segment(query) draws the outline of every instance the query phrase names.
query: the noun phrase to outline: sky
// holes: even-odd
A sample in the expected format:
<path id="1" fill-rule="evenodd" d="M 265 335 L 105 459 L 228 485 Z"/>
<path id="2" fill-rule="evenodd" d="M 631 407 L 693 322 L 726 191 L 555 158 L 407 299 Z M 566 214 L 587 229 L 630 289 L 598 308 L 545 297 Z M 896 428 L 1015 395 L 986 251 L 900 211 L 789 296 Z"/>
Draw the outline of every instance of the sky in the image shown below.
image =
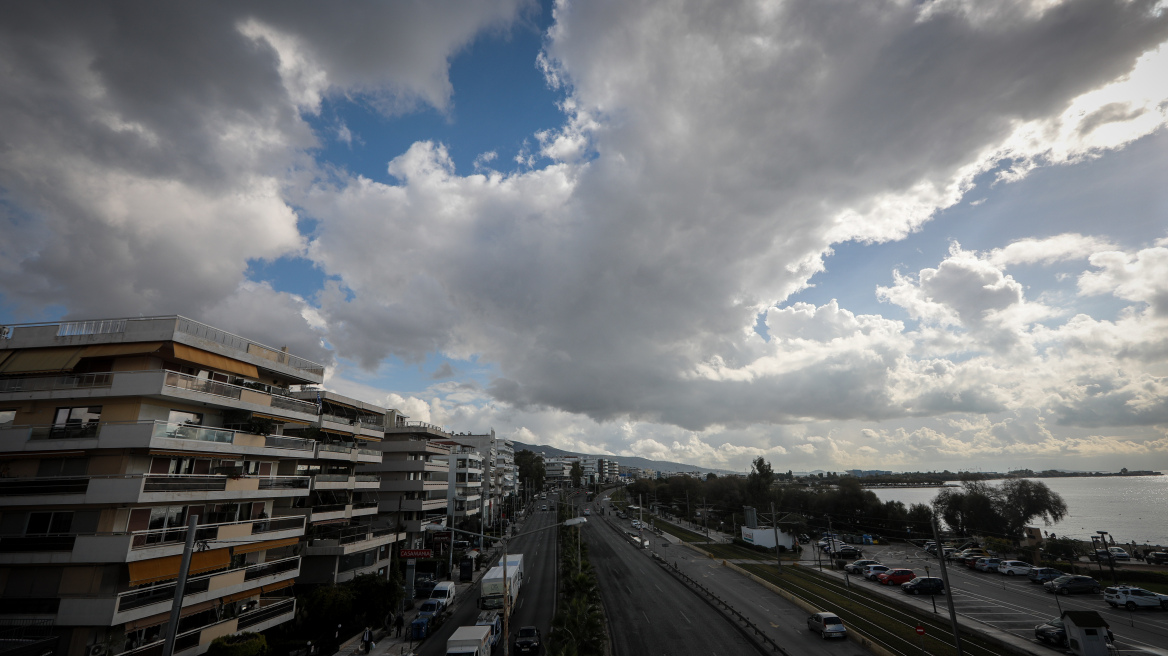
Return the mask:
<path id="1" fill-rule="evenodd" d="M 485 0 L 473 3 L 158 2 L 46 2 L 11 5 L 0 26 L 0 323 L 181 314 L 326 364 L 327 388 L 459 431 L 490 431 L 522 441 L 589 453 L 640 456 L 742 472 L 760 455 L 780 470 L 1168 469 L 1168 6 L 1156 0 L 616 1 Z"/>

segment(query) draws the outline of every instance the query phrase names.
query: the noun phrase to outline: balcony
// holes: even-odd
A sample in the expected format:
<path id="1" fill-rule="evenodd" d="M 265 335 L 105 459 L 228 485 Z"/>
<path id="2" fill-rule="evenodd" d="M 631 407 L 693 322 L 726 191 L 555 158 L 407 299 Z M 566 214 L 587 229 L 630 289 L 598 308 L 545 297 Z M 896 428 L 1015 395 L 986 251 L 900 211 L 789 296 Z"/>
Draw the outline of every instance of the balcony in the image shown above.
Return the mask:
<path id="1" fill-rule="evenodd" d="M 358 474 L 354 477 L 353 488 L 358 490 L 367 489 L 379 489 L 380 485 L 380 476 L 373 474 Z"/>
<path id="2" fill-rule="evenodd" d="M 187 528 L 183 526 L 174 528 L 114 533 L 18 536 L 0 538 L 0 564 L 124 563 L 182 554 Z M 304 533 L 305 521 L 303 517 L 289 517 L 278 519 L 248 520 L 225 523 L 199 525 L 196 530 L 196 540 L 228 540 L 242 544 L 300 536 Z"/>
<path id="3" fill-rule="evenodd" d="M 314 556 L 332 556 L 345 555 L 362 551 L 401 540 L 405 536 L 389 527 L 374 527 L 366 525 L 344 527 L 327 531 L 321 531 L 310 537 L 306 548 L 305 555 Z"/>
<path id="4" fill-rule="evenodd" d="M 0 429 L 0 449 L 4 452 L 91 449 L 161 449 L 239 455 L 255 455 L 279 458 L 311 453 L 315 448 L 315 441 L 281 436 L 265 436 L 221 428 L 145 420 L 147 421 L 94 423 L 82 426 L 66 425 L 13 426 Z"/>
<path id="5" fill-rule="evenodd" d="M 441 509 L 447 507 L 448 502 L 445 496 L 427 499 L 404 499 L 400 502 L 402 511 L 428 511 Z M 396 510 L 398 503 L 391 501 L 386 501 L 387 510 Z"/>
<path id="6" fill-rule="evenodd" d="M 296 601 L 294 598 L 282 599 L 260 599 L 260 607 L 237 617 L 210 623 L 200 627 L 183 631 L 176 636 L 174 653 L 186 656 L 196 656 L 206 651 L 211 641 L 215 638 L 244 631 L 259 632 L 295 618 Z M 164 640 L 159 640 L 130 650 L 121 652 L 121 656 L 162 656 Z M 184 628 L 180 622 L 180 630 Z"/>
<path id="7" fill-rule="evenodd" d="M 444 493 L 448 486 L 446 481 L 438 480 L 434 481 L 424 480 L 399 480 L 382 478 L 379 489 L 384 492 L 427 492 L 441 491 Z"/>
<path id="8" fill-rule="evenodd" d="M 393 426 L 386 426 L 384 432 L 387 434 L 417 434 L 443 438 L 448 439 L 452 437 L 452 433 L 440 426 L 420 421 L 405 421 Z"/>
<path id="9" fill-rule="evenodd" d="M 286 415 L 290 418 L 315 423 L 319 409 L 315 404 L 290 397 L 166 370 L 108 372 L 58 376 L 32 376 L 0 380 L 0 401 L 55 399 L 103 398 L 114 396 L 144 396 L 207 403 L 246 410 Z"/>
<path id="10" fill-rule="evenodd" d="M 309 493 L 310 478 L 306 476 L 245 476 L 144 474 L 139 475 L 85 476 L 0 479 L 0 506 L 51 504 L 137 504 L 250 499 L 303 496 Z"/>
<path id="11" fill-rule="evenodd" d="M 147 588 L 126 591 L 111 597 L 61 597 L 55 624 L 59 626 L 88 626 L 97 625 L 112 626 L 168 612 L 175 596 L 175 584 L 171 582 Z M 300 556 L 294 557 L 188 578 L 181 605 L 186 607 L 295 578 L 299 574 Z"/>
<path id="12" fill-rule="evenodd" d="M 316 459 L 340 461 L 367 464 L 380 463 L 382 459 L 382 453 L 376 450 L 356 447 L 345 443 L 327 442 L 317 442 Z"/>

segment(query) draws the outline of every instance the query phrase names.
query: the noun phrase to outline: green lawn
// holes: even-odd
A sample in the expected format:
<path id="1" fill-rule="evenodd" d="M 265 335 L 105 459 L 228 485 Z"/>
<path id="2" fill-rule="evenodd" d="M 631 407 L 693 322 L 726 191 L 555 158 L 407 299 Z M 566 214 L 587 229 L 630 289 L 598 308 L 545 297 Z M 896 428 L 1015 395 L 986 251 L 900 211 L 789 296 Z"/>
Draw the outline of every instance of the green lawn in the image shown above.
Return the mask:
<path id="1" fill-rule="evenodd" d="M 753 560 L 775 562 L 775 558 L 773 554 L 764 553 L 735 544 L 708 544 L 701 547 L 716 557 L 724 559 L 748 559 Z M 781 555 L 784 561 L 789 560 L 797 560 L 795 554 L 789 553 L 785 553 Z"/>
<path id="2" fill-rule="evenodd" d="M 655 526 L 685 542 L 694 543 L 699 543 L 706 542 L 710 539 L 703 535 L 675 525 L 658 518 L 653 519 Z"/>
<path id="3" fill-rule="evenodd" d="M 864 583 L 854 583 L 849 590 L 840 582 L 798 565 L 784 566 L 782 576 L 778 575 L 774 565 L 742 565 L 746 570 L 802 598 L 817 608 L 835 613 L 843 619 L 846 626 L 851 627 L 891 649 L 907 654 L 927 653 L 931 656 L 956 656 L 956 650 L 952 644 L 951 632 L 943 605 L 939 605 L 939 615 L 904 610 L 863 589 Z M 963 631 L 962 645 L 967 656 L 996 656 L 1002 650 L 989 643 Z M 927 630 L 924 638 L 917 635 L 915 629 L 920 624 Z"/>

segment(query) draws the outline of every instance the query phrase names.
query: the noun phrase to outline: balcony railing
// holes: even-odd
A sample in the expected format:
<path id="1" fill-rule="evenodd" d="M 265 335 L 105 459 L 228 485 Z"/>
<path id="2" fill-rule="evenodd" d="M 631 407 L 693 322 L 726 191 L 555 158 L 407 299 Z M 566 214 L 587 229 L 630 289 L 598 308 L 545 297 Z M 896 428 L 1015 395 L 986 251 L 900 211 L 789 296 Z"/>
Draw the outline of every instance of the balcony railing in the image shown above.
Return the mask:
<path id="1" fill-rule="evenodd" d="M 310 477 L 304 476 L 277 476 L 273 477 L 259 477 L 259 489 L 264 490 L 289 489 L 307 489 L 310 485 Z"/>
<path id="2" fill-rule="evenodd" d="M 8 479 L 0 479 L 0 496 L 27 496 L 61 494 L 84 494 L 88 489 L 90 478 L 83 476 L 79 477 L 55 477 Z"/>
<path id="3" fill-rule="evenodd" d="M 284 614 L 292 613 L 295 609 L 295 599 L 269 600 L 269 603 L 253 611 L 239 615 L 236 619 L 236 630 L 242 630 L 251 627 Z M 177 634 L 174 651 L 176 654 L 200 644 L 202 632 L 212 627 L 231 621 L 231 617 L 223 620 L 213 621 L 202 626 Z M 121 652 L 121 656 L 162 656 L 165 640 L 158 640 L 154 642 Z"/>
<path id="4" fill-rule="evenodd" d="M 353 503 L 354 510 L 361 509 L 375 508 L 379 506 L 379 501 L 362 501 Z"/>
<path id="5" fill-rule="evenodd" d="M 239 630 L 245 629 L 281 615 L 289 613 L 293 611 L 295 607 L 295 598 L 291 598 L 283 600 L 277 601 L 253 611 L 239 616 L 237 626 Z"/>
<path id="6" fill-rule="evenodd" d="M 224 527 L 251 524 L 251 531 L 253 535 L 259 533 L 300 528 L 304 527 L 304 517 L 289 517 L 288 518 L 257 520 L 245 520 L 202 525 L 196 527 L 195 540 L 212 540 L 217 539 L 219 530 Z M 132 548 L 136 549 L 153 547 L 160 545 L 184 542 L 187 530 L 186 526 L 147 530 L 133 532 Z M 0 551 L 4 544 L 0 541 Z"/>
<path id="7" fill-rule="evenodd" d="M 362 483 L 366 483 L 373 482 L 375 483 L 380 481 L 380 476 L 375 474 L 357 474 L 355 477 L 355 482 Z"/>
<path id="8" fill-rule="evenodd" d="M 295 556 L 267 563 L 262 563 L 232 570 L 223 570 L 187 579 L 184 596 L 208 591 L 211 578 L 229 571 L 245 571 L 244 580 L 248 581 L 263 577 L 296 569 L 299 565 L 300 557 Z M 176 582 L 120 593 L 118 597 L 117 608 L 119 612 L 174 599 Z"/>
<path id="9" fill-rule="evenodd" d="M 171 475 L 167 474 L 159 475 L 147 474 L 145 478 L 143 492 L 194 491 L 225 491 L 228 477 L 220 475 Z"/>
<path id="10" fill-rule="evenodd" d="M 315 441 L 308 439 L 269 435 L 265 437 L 265 447 L 278 448 L 293 450 L 312 451 L 315 447 Z"/>
<path id="11" fill-rule="evenodd" d="M 191 424 L 172 423 L 156 421 L 154 426 L 153 437 L 204 441 L 208 442 L 233 443 L 237 430 L 207 427 Z"/>
<path id="12" fill-rule="evenodd" d="M 168 386 L 183 389 L 239 400 L 242 396 L 244 390 L 258 394 L 266 394 L 248 387 L 239 386 L 167 370 L 164 383 Z M 271 398 L 271 406 L 277 408 L 315 415 L 319 411 L 316 404 L 277 394 L 267 394 Z"/>
<path id="13" fill-rule="evenodd" d="M 344 503 L 338 504 L 319 504 L 311 507 L 311 512 L 314 514 L 320 514 L 340 511 L 344 511 L 349 504 Z"/>
<path id="14" fill-rule="evenodd" d="M 96 373 L 60 376 L 33 376 L 0 380 L 0 393 L 15 392 L 30 392 L 111 387 L 114 374 L 108 373 Z"/>
<path id="15" fill-rule="evenodd" d="M 384 424 L 380 423 L 358 421 L 358 425 L 359 427 L 366 430 L 371 430 L 377 432 L 384 432 L 385 428 Z"/>
<path id="16" fill-rule="evenodd" d="M 254 354 L 295 369 L 318 375 L 324 375 L 324 366 L 306 359 L 264 345 L 186 318 L 178 315 L 176 327 L 178 331 L 204 338 L 228 346 Z"/>
<path id="17" fill-rule="evenodd" d="M 323 442 L 319 444 L 319 450 L 340 453 L 352 453 L 353 449 L 352 447 L 345 444 L 327 443 Z"/>
<path id="18" fill-rule="evenodd" d="M 417 428 L 430 429 L 442 432 L 448 432 L 443 427 L 426 422 L 418 421 L 405 421 L 404 426 L 408 428 Z"/>
<path id="19" fill-rule="evenodd" d="M 379 457 L 383 455 L 381 451 L 373 449 L 357 448 L 358 455 L 375 456 Z"/>
<path id="20" fill-rule="evenodd" d="M 316 483 L 329 482 L 336 482 L 347 483 L 349 479 L 349 474 L 318 474 L 314 476 Z"/>

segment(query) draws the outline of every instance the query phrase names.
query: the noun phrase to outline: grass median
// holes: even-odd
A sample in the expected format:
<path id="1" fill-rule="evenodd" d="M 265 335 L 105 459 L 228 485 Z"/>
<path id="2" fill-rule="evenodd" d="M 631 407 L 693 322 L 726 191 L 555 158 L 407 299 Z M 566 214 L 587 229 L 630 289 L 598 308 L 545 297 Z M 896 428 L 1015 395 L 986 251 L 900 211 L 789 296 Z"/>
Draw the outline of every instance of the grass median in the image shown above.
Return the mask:
<path id="1" fill-rule="evenodd" d="M 932 656 L 956 656 L 956 650 L 952 644 L 952 635 L 942 601 L 938 615 L 901 608 L 854 584 L 848 589 L 840 582 L 797 565 L 784 567 L 782 576 L 778 575 L 775 566 L 762 564 L 740 565 L 745 570 L 803 599 L 820 610 L 834 612 L 844 620 L 845 625 L 851 627 L 892 650 L 906 654 L 926 653 Z M 968 656 L 990 656 L 1002 653 L 1001 647 L 963 631 L 962 644 Z M 926 636 L 918 636 L 916 630 L 917 625 L 926 627 Z"/>
<path id="2" fill-rule="evenodd" d="M 701 543 L 708 542 L 711 538 L 678 526 L 658 518 L 653 518 L 654 525 L 661 530 L 674 536 L 685 542 L 692 543 Z"/>

